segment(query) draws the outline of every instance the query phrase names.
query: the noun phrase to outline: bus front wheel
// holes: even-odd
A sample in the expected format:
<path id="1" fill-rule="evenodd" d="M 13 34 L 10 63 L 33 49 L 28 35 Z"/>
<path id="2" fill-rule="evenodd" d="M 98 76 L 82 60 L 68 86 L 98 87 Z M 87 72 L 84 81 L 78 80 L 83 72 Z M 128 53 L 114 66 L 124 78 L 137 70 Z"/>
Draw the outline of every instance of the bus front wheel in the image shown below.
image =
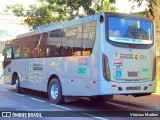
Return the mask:
<path id="1" fill-rule="evenodd" d="M 16 91 L 17 93 L 21 93 L 22 89 L 21 90 L 19 77 L 18 75 L 14 75 L 13 78 L 15 81 L 16 87 Z"/>
<path id="2" fill-rule="evenodd" d="M 50 101 L 54 104 L 60 104 L 64 102 L 64 98 L 62 94 L 62 88 L 60 82 L 58 78 L 53 78 L 50 82 L 49 84 L 48 93 Z"/>

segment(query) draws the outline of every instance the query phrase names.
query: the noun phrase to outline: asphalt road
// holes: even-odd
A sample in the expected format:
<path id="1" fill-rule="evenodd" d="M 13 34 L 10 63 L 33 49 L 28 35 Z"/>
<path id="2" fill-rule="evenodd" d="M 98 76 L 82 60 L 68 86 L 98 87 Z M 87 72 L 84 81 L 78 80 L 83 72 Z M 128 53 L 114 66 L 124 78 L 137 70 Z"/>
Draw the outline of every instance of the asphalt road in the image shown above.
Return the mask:
<path id="1" fill-rule="evenodd" d="M 39 120 L 53 120 L 51 119 L 57 120 L 61 119 L 62 120 L 75 120 L 73 119 L 79 120 L 83 119 L 84 120 L 118 120 L 134 120 L 135 118 L 135 117 L 129 117 L 125 116 L 127 113 L 127 115 L 131 115 L 133 113 L 146 112 L 151 111 L 160 111 L 160 109 L 156 107 L 153 106 L 151 107 L 147 105 L 141 105 L 134 103 L 128 103 L 123 101 L 119 102 L 115 100 L 109 100 L 104 103 L 92 103 L 86 98 L 80 98 L 79 101 L 73 102 L 65 103 L 61 105 L 55 105 L 50 103 L 48 96 L 46 93 L 30 90 L 24 90 L 23 93 L 19 94 L 16 93 L 15 88 L 14 86 L 6 85 L 2 83 L 4 82 L 0 82 L 0 110 L 1 112 L 8 111 L 29 111 L 36 112 L 34 111 L 42 112 L 42 116 L 44 111 L 47 115 L 53 115 L 56 117 L 30 118 L 25 118 L 23 119 L 30 120 L 34 119 Z M 152 120 L 160 119 L 157 117 L 137 117 L 136 118 L 140 120 L 144 119 Z M 105 113 L 97 113 L 100 111 L 105 111 Z M 4 119 L 8 120 L 10 118 L 0 118 L 1 119 L 6 120 Z M 11 118 L 16 120 L 18 118 Z"/>

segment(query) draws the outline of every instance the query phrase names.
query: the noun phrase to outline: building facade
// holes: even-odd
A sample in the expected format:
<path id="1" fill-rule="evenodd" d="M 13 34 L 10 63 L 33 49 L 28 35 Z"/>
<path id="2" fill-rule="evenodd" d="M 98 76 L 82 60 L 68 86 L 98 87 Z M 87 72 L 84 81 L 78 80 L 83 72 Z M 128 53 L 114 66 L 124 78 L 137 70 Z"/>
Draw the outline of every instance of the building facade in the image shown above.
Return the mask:
<path id="1" fill-rule="evenodd" d="M 5 43 L 5 41 L 11 39 L 15 38 L 16 35 L 24 33 L 29 31 L 29 28 L 26 27 L 23 22 L 24 20 L 25 19 L 21 17 L 17 17 L 12 14 L 8 14 L 0 13 L 0 79 L 1 77 L 3 72 L 2 63 L 4 58 L 2 54 Z"/>

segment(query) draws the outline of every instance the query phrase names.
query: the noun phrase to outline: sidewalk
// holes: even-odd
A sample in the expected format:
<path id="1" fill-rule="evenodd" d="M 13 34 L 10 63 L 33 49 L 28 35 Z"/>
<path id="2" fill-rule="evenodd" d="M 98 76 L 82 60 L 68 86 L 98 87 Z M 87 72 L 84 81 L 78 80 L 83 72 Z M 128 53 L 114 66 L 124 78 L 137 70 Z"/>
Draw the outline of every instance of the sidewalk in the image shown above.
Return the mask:
<path id="1" fill-rule="evenodd" d="M 3 79 L 0 79 L 0 84 L 3 84 L 4 83 Z"/>
<path id="2" fill-rule="evenodd" d="M 144 106 L 155 107 L 160 110 L 160 94 L 153 93 L 152 95 L 139 97 L 134 97 L 130 95 L 129 96 L 121 95 L 114 95 L 114 100 L 126 102 L 131 103 L 142 105 Z"/>

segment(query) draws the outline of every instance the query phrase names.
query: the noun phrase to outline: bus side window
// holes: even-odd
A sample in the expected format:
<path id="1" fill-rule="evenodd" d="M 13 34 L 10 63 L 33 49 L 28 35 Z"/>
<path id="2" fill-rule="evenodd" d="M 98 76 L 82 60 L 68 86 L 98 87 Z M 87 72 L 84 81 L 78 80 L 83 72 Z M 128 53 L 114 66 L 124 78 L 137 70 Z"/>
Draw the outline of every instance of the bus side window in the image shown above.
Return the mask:
<path id="1" fill-rule="evenodd" d="M 57 46 L 50 46 L 50 51 L 51 49 L 50 56 L 53 57 L 60 57 L 61 53 L 61 47 L 58 43 Z"/>
<path id="2" fill-rule="evenodd" d="M 20 48 L 13 48 L 14 56 L 14 58 L 20 58 L 21 57 L 20 52 Z"/>
<path id="3" fill-rule="evenodd" d="M 24 58 L 31 58 L 32 56 L 32 50 L 33 46 L 32 41 L 32 36 L 27 36 L 29 37 L 22 38 L 21 43 L 21 57 Z"/>
<path id="4" fill-rule="evenodd" d="M 65 46 L 63 48 L 63 52 L 64 50 L 66 54 L 63 55 L 66 56 L 81 56 L 82 46 L 82 38 L 81 40 L 82 32 L 82 25 L 74 25 L 76 26 L 72 26 L 72 28 L 68 27 L 70 28 L 64 28 L 65 36 L 65 42 L 64 40 Z"/>
<path id="5" fill-rule="evenodd" d="M 49 36 L 47 42 L 47 49 L 46 54 L 47 52 L 46 56 L 51 57 L 59 57 L 63 54 L 61 54 L 63 47 L 63 43 L 64 33 L 62 29 L 56 29 L 58 30 L 54 30 L 49 32 Z"/>
<path id="6" fill-rule="evenodd" d="M 41 34 L 34 35 L 32 39 L 33 39 L 33 46 L 32 44 L 33 48 L 33 52 L 32 50 L 33 56 L 33 58 L 38 58 L 47 56 L 46 46 L 47 34 L 48 33 L 39 33 Z"/>
<path id="7" fill-rule="evenodd" d="M 94 21 L 92 22 L 90 22 L 83 24 L 83 48 L 82 55 L 85 56 L 89 56 L 91 53 L 94 45 L 96 30 L 96 22 Z"/>
<path id="8" fill-rule="evenodd" d="M 76 25 L 74 26 L 61 29 L 54 30 L 49 32 L 49 36 L 47 42 L 47 50 L 46 52 L 47 56 L 53 57 L 66 56 L 88 56 L 91 54 L 93 47 L 95 39 L 96 23 L 96 21 L 92 21 L 94 22 L 90 22 L 82 24 Z"/>
<path id="9" fill-rule="evenodd" d="M 20 48 L 21 44 L 20 43 L 22 42 L 18 41 L 14 41 L 13 48 L 13 58 L 17 59 L 20 58 L 21 58 L 21 46 Z"/>

